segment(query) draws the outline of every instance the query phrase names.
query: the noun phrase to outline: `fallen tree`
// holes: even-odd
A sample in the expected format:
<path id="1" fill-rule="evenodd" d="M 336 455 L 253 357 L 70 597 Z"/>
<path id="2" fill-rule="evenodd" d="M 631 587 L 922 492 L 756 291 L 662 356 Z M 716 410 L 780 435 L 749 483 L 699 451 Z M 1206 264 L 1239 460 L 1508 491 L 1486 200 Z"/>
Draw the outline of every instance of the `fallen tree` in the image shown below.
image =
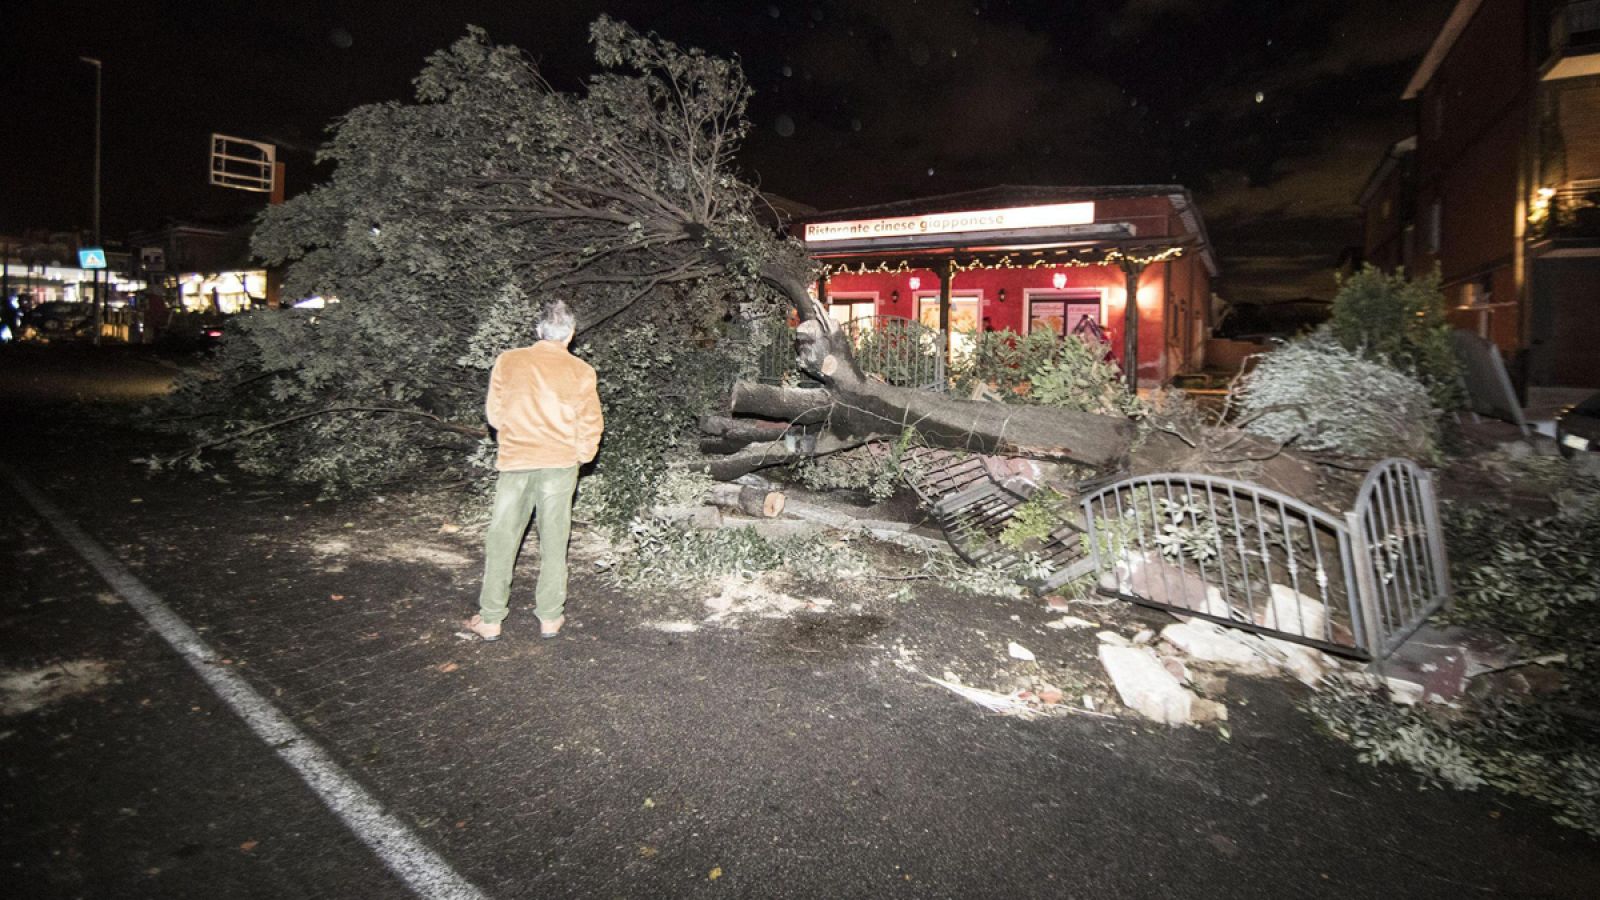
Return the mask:
<path id="1" fill-rule="evenodd" d="M 198 449 L 231 446 L 245 466 L 338 490 L 474 476 L 493 460 L 481 406 L 487 371 L 498 352 L 533 341 L 533 325 L 547 297 L 564 297 L 580 318 L 576 349 L 598 369 L 609 427 L 597 464 L 614 525 L 649 505 L 658 473 L 675 464 L 703 464 L 722 479 L 912 431 L 933 446 L 1114 468 L 1125 465 L 1134 430 L 1125 417 L 969 401 L 890 386 L 863 374 L 844 335 L 806 288 L 816 274 L 801 245 L 776 233 L 759 192 L 738 176 L 734 160 L 750 91 L 737 65 L 639 33 L 603 17 L 590 30 L 601 72 L 579 94 L 553 90 L 522 51 L 492 44 L 477 30 L 431 57 L 416 82 L 417 100 L 362 106 L 341 119 L 319 158 L 336 166 L 331 181 L 264 213 L 251 244 L 258 257 L 286 268 L 284 295 L 336 298 L 326 309 L 259 312 L 237 322 L 214 366 L 191 376 L 179 392 L 179 412 Z M 799 319 L 796 365 L 821 385 L 807 392 L 740 381 L 751 351 L 730 337 L 745 326 L 792 315 Z"/>
<path id="2" fill-rule="evenodd" d="M 729 401 L 732 414 L 803 425 L 818 424 L 845 445 L 852 439 L 894 438 L 909 428 L 930 446 L 989 454 L 1069 462 L 1096 468 L 1125 466 L 1135 429 L 1126 419 L 1045 406 L 1022 406 L 963 400 L 946 395 L 894 386 L 867 377 L 858 366 L 848 338 L 817 300 L 808 295 L 794 271 L 763 270 L 763 279 L 790 299 L 801 321 L 796 331 L 796 364 L 801 370 L 822 384 L 821 388 L 793 388 L 742 382 L 735 385 Z M 712 468 L 717 477 L 740 474 L 737 465 Z"/>

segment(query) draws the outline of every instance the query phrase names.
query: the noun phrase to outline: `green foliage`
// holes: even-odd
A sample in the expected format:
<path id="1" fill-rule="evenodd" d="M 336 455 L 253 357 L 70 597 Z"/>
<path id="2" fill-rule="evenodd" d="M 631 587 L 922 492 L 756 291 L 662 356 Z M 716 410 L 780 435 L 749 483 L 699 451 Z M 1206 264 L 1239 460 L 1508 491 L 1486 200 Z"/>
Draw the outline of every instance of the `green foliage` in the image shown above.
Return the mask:
<path id="1" fill-rule="evenodd" d="M 1478 704 L 1467 715 L 1450 715 L 1439 707 L 1424 705 L 1405 707 L 1342 680 L 1333 680 L 1307 699 L 1306 707 L 1330 734 L 1355 746 L 1363 762 L 1401 764 L 1411 768 L 1430 782 L 1470 791 L 1487 785 L 1552 806 L 1555 821 L 1600 837 L 1600 749 L 1545 707 L 1530 702 L 1503 700 Z"/>
<path id="2" fill-rule="evenodd" d="M 1053 532 L 1062 527 L 1063 520 L 1073 512 L 1070 499 L 1049 487 L 1036 490 L 1028 499 L 1013 510 L 1013 516 L 999 536 L 1000 543 L 1013 549 L 1018 549 L 1031 541 L 1046 541 Z"/>
<path id="3" fill-rule="evenodd" d="M 1600 627 L 1600 484 L 1575 476 L 1560 495 L 1566 502 L 1556 515 L 1533 518 L 1517 517 L 1504 507 L 1449 504 L 1443 508 L 1455 598 L 1448 620 L 1494 628 L 1513 636 L 1525 658 L 1557 659 L 1572 675 L 1555 696 L 1469 697 L 1460 711 L 1428 705 L 1402 708 L 1368 691 L 1338 681 L 1308 700 L 1309 708 L 1333 734 L 1356 745 L 1365 761 L 1404 763 L 1434 781 L 1470 791 L 1483 784 L 1535 799 L 1553 807 L 1557 821 L 1600 837 L 1600 753 L 1591 726 L 1563 715 L 1563 707 L 1593 709 L 1600 696 L 1594 677 L 1600 658 L 1592 638 Z"/>
<path id="4" fill-rule="evenodd" d="M 1426 385 L 1435 408 L 1445 412 L 1461 407 L 1458 363 L 1451 346 L 1451 327 L 1445 319 L 1445 303 L 1437 271 L 1417 278 L 1407 278 L 1404 272 L 1388 274 L 1370 264 L 1341 281 L 1333 303 L 1330 325 L 1334 337 L 1345 347 L 1369 358 L 1384 361 Z"/>
<path id="5" fill-rule="evenodd" d="M 1321 332 L 1290 343 L 1262 357 L 1256 368 L 1237 382 L 1233 392 L 1245 430 L 1280 442 L 1294 439 L 1297 449 L 1365 459 L 1396 455 L 1434 464 L 1440 457 L 1437 419 L 1426 387 L 1409 375 L 1354 353 Z"/>
<path id="6" fill-rule="evenodd" d="M 974 348 L 951 373 L 958 392 L 966 393 L 983 384 L 1007 403 L 1050 405 L 1091 413 L 1139 417 L 1146 411 L 1136 395 L 1128 392 L 1122 372 L 1105 357 L 1103 347 L 1074 335 L 1059 338 L 1044 329 L 1024 335 L 1007 330 L 974 334 Z"/>
<path id="7" fill-rule="evenodd" d="M 596 464 L 596 485 L 583 487 L 589 520 L 620 536 L 639 512 L 654 504 L 666 476 L 669 458 L 683 449 L 699 413 L 714 406 L 718 397 L 724 396 L 743 361 L 720 348 L 704 348 L 664 341 L 659 327 L 646 322 L 626 331 L 609 330 L 583 351 L 600 373 L 599 388 L 608 424 Z"/>
<path id="8" fill-rule="evenodd" d="M 973 337 L 973 349 L 952 372 L 955 388 L 963 394 L 970 393 L 977 384 L 987 385 L 1007 402 L 1025 402 L 1024 395 L 1035 372 L 1055 355 L 1057 339 L 1052 333 L 1042 330 L 1032 332 L 1024 336 L 1008 330 L 977 333 Z"/>
<path id="9" fill-rule="evenodd" d="M 895 443 L 881 450 L 865 446 L 819 457 L 809 457 L 793 465 L 789 470 L 807 488 L 820 491 L 839 490 L 859 490 L 874 502 L 889 499 L 902 485 L 906 450 L 921 444 L 921 439 L 913 429 L 907 429 Z"/>
<path id="10" fill-rule="evenodd" d="M 1103 348 L 1097 343 L 1070 335 L 1056 342 L 1056 352 L 1039 366 L 1032 375 L 1030 396 L 1040 404 L 1105 415 L 1139 416 L 1145 408 L 1136 395 L 1128 391 L 1123 373 L 1105 357 Z"/>
<path id="11" fill-rule="evenodd" d="M 1569 669 L 1586 674 L 1569 687 L 1589 703 L 1600 702 L 1600 685 L 1595 685 L 1591 674 L 1600 670 L 1600 652 L 1592 639 L 1600 630 L 1600 484 L 1579 479 L 1567 495 L 1576 499 L 1554 515 L 1529 519 L 1514 516 L 1500 506 L 1445 505 L 1444 520 L 1456 603 L 1447 616 L 1453 621 L 1490 626 L 1515 635 L 1528 652 L 1565 655 Z"/>
<path id="12" fill-rule="evenodd" d="M 658 519 L 637 520 L 630 528 L 632 546 L 608 572 L 613 583 L 622 588 L 679 588 L 728 576 L 750 578 L 760 573 L 782 569 L 797 574 L 812 576 L 821 570 L 841 574 L 863 571 L 863 564 L 858 554 L 833 542 L 813 536 L 768 540 L 751 528 L 696 530 L 670 524 Z"/>
<path id="13" fill-rule="evenodd" d="M 757 277 L 765 268 L 806 275 L 808 263 L 796 242 L 775 240 L 756 214 L 760 194 L 734 174 L 733 153 L 745 131 L 748 88 L 736 64 L 648 37 L 604 17 L 591 28 L 596 56 L 607 69 L 576 95 L 554 91 L 521 50 L 492 44 L 478 28 L 427 60 L 412 101 L 360 106 L 339 120 L 318 160 L 333 167 L 332 179 L 261 216 L 252 250 L 270 264 L 286 266 L 284 296 L 320 295 L 333 301 L 324 311 L 264 311 L 235 319 L 214 366 L 186 377 L 172 411 L 204 426 L 195 434 L 201 445 L 227 445 L 247 467 L 341 491 L 484 474 L 482 407 L 489 368 L 500 351 L 531 343 L 538 314 L 550 297 L 564 298 L 579 317 L 576 349 L 596 367 L 608 429 L 595 470 L 606 477 L 592 492 L 613 528 L 622 526 L 652 495 L 662 461 L 712 390 L 735 369 L 748 349 L 723 337 L 729 323 L 773 309 L 777 299 Z"/>

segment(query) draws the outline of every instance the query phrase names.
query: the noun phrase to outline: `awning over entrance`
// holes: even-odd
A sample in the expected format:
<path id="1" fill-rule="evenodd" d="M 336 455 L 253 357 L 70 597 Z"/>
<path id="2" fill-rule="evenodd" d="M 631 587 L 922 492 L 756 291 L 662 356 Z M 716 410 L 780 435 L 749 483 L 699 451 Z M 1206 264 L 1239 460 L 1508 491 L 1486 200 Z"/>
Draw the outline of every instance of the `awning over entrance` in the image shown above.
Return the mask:
<path id="1" fill-rule="evenodd" d="M 1192 347 L 1203 346 L 1203 318 L 1209 306 L 1209 280 L 1217 269 L 1200 218 L 1185 188 L 1158 185 L 1087 188 L 1003 187 L 822 213 L 794 221 L 792 230 L 822 267 L 817 296 L 849 306 L 837 315 L 897 315 L 919 319 L 953 337 L 958 331 L 1049 328 L 1063 334 L 1072 329 L 1066 315 L 1102 335 L 1114 335 L 1132 384 L 1143 368 L 1146 381 L 1162 381 L 1177 369 L 1199 365 Z M 1097 311 L 1093 323 L 1081 323 L 1085 303 Z M 1164 325 L 1176 310 L 1179 335 Z M 1148 343 L 1145 353 L 1138 348 L 1142 330 Z M 1180 273 L 1165 264 L 1185 260 Z M 1151 307 L 1142 320 L 1140 306 Z M 1092 270 L 1072 277 L 1074 269 Z"/>

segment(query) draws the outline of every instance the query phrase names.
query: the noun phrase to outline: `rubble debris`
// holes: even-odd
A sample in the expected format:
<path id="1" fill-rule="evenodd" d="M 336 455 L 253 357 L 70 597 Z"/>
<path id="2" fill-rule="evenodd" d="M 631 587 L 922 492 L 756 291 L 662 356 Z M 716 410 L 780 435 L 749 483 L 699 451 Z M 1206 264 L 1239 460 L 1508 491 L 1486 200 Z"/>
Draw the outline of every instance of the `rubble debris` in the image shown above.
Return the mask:
<path id="1" fill-rule="evenodd" d="M 1057 620 L 1047 622 L 1045 627 L 1057 630 L 1072 629 L 1077 630 L 1097 627 L 1097 623 L 1091 622 L 1076 616 L 1069 615 Z"/>
<path id="2" fill-rule="evenodd" d="M 1326 606 L 1318 600 L 1298 592 L 1289 586 L 1273 583 L 1270 587 L 1270 601 L 1258 614 L 1258 624 L 1277 630 L 1309 637 L 1320 637 L 1324 635 L 1327 621 Z"/>
<path id="3" fill-rule="evenodd" d="M 1103 641 L 1099 647 L 1099 657 L 1102 665 L 1111 678 L 1123 705 L 1154 721 L 1174 725 L 1226 719 L 1226 706 L 1202 698 L 1185 687 L 1151 650 L 1141 646 L 1123 645 L 1113 641 Z"/>
<path id="4" fill-rule="evenodd" d="M 1022 718 L 1031 718 L 1038 715 L 1038 711 L 1028 704 L 1025 698 L 963 685 L 955 681 L 925 676 L 932 682 L 939 685 L 964 698 L 997 714 L 1015 716 Z"/>
<path id="5" fill-rule="evenodd" d="M 1251 675 L 1271 675 L 1284 671 L 1310 687 L 1317 684 L 1338 664 L 1325 654 L 1305 645 L 1229 629 L 1207 620 L 1195 619 L 1165 627 L 1160 635 L 1164 643 L 1193 660 Z"/>

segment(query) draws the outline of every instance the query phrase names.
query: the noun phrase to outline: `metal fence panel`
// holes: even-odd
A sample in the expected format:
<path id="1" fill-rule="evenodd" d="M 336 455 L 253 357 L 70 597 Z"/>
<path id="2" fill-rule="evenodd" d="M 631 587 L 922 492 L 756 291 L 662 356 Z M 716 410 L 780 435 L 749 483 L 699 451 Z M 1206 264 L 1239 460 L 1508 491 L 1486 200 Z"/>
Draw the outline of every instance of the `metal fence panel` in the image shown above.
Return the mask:
<path id="1" fill-rule="evenodd" d="M 1125 479 L 1082 498 L 1089 543 L 1104 592 L 1133 601 L 1350 656 L 1364 657 L 1363 620 L 1347 529 L 1338 519 L 1284 494 L 1242 481 L 1184 473 L 1165 473 Z"/>
<path id="2" fill-rule="evenodd" d="M 1358 658 L 1379 660 L 1393 653 L 1433 612 L 1451 602 L 1448 569 L 1431 475 L 1409 460 L 1387 459 L 1367 474 L 1352 510 L 1341 519 L 1281 493 L 1237 480 L 1178 473 L 1157 474 L 1125 479 L 1087 495 L 1081 500 L 1091 555 L 1105 594 Z"/>
<path id="3" fill-rule="evenodd" d="M 1368 634 L 1369 650 L 1376 657 L 1387 657 L 1426 621 L 1431 613 L 1450 604 L 1451 586 L 1432 477 L 1413 461 L 1386 458 L 1367 473 L 1346 522 L 1357 539 L 1358 559 L 1368 571 L 1363 590 L 1370 592 L 1369 613 L 1374 623 Z"/>
<path id="4" fill-rule="evenodd" d="M 892 385 L 943 393 L 948 387 L 945 364 L 944 333 L 915 320 L 902 317 L 881 315 L 852 320 L 844 326 L 853 348 L 857 363 L 864 373 L 880 377 Z"/>

